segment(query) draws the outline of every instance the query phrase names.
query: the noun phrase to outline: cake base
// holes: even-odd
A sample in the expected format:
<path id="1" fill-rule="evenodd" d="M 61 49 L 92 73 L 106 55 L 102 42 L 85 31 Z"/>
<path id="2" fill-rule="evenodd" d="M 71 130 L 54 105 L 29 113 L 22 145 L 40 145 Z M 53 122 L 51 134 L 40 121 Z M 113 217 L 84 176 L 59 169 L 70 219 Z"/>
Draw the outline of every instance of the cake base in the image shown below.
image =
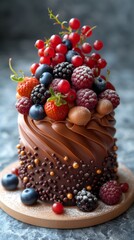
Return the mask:
<path id="1" fill-rule="evenodd" d="M 134 176 L 132 172 L 127 168 L 123 165 L 120 164 L 118 172 L 120 182 L 127 182 L 129 185 L 129 191 L 123 195 L 121 202 L 117 205 L 111 206 L 106 205 L 100 201 L 97 209 L 92 212 L 86 213 L 81 211 L 76 207 L 65 207 L 64 214 L 59 215 L 54 213 L 52 210 L 52 204 L 48 204 L 40 202 L 33 206 L 26 206 L 21 202 L 20 197 L 21 190 L 19 189 L 15 191 L 6 191 L 0 183 L 0 207 L 8 214 L 14 218 L 21 221 L 29 224 L 38 226 L 51 228 L 68 229 L 88 227 L 100 224 L 108 221 L 113 219 L 121 214 L 127 210 L 134 201 L 134 187 L 133 189 L 134 181 Z M 7 173 L 10 173 L 12 168 L 17 166 L 18 162 L 15 162 L 6 167 L 0 174 L 0 178 Z"/>

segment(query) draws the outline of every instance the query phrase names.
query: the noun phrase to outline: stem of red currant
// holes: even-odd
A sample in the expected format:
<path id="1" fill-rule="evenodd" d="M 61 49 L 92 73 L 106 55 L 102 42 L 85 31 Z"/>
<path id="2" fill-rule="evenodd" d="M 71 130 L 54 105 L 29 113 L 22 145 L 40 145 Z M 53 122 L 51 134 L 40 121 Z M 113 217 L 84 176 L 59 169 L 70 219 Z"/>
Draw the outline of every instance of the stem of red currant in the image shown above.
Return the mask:
<path id="1" fill-rule="evenodd" d="M 12 59 L 10 57 L 9 62 L 9 67 L 11 71 L 11 72 L 14 74 L 10 75 L 10 79 L 17 82 L 20 82 L 24 80 L 24 72 L 20 70 L 19 73 L 19 74 L 14 70 L 11 63 Z"/>

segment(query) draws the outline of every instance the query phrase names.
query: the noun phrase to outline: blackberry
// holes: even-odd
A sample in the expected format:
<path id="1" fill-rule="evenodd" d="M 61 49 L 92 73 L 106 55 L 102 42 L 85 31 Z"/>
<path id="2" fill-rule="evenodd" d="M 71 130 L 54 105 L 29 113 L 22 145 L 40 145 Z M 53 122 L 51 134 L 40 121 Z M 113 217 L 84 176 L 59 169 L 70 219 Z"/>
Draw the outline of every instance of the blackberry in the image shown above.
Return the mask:
<path id="1" fill-rule="evenodd" d="M 77 206 L 80 210 L 85 212 L 89 212 L 97 208 L 98 204 L 98 200 L 95 195 L 94 196 L 91 192 L 85 191 L 87 190 L 83 189 L 77 193 L 76 198 L 76 202 Z"/>
<path id="2" fill-rule="evenodd" d="M 44 85 L 45 84 L 38 84 L 38 85 L 34 87 L 31 93 L 31 99 L 34 104 L 44 104 L 46 101 L 51 95 L 48 90 L 47 91 Z"/>
<path id="3" fill-rule="evenodd" d="M 54 67 L 53 73 L 54 77 L 55 78 L 59 78 L 63 79 L 70 80 L 72 73 L 74 69 L 74 68 L 73 64 L 67 62 L 63 62 L 58 64 Z"/>

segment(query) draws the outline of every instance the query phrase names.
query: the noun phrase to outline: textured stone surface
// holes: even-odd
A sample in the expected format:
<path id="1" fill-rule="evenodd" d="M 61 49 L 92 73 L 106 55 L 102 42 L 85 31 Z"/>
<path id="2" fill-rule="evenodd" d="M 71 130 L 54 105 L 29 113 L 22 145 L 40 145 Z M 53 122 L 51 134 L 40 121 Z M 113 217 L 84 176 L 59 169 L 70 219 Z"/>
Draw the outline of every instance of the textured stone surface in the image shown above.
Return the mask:
<path id="1" fill-rule="evenodd" d="M 133 92 L 134 86 L 133 76 L 134 76 L 133 64 L 134 36 L 133 32 L 134 16 L 133 12 L 134 0 L 125 0 L 111 1 L 103 0 L 99 2 L 94 0 L 88 1 L 75 1 L 68 0 L 67 2 L 55 0 L 45 1 L 41 4 L 35 0 L 26 2 L 19 0 L 6 1 L 1 0 L 0 15 L 2 19 L 0 23 L 1 39 L 7 44 L 1 45 L 0 64 L 0 153 L 0 169 L 2 169 L 9 163 L 17 160 L 16 148 L 15 147 L 18 142 L 17 115 L 14 105 L 15 101 L 15 92 L 16 84 L 10 81 L 9 82 L 8 58 L 12 56 L 15 68 L 22 69 L 27 73 L 31 63 L 36 62 L 36 50 L 32 50 L 36 39 L 44 34 L 44 29 L 52 34 L 53 28 L 49 21 L 46 16 L 48 7 L 55 9 L 55 12 L 59 12 L 64 19 L 68 19 L 73 16 L 79 16 L 83 23 L 91 22 L 91 25 L 96 25 L 99 27 L 95 31 L 95 37 L 105 40 L 105 49 L 103 53 L 109 64 L 108 66 L 111 70 L 111 80 L 115 85 L 121 97 L 121 104 L 116 111 L 118 147 L 118 160 L 123 163 L 134 172 L 134 122 L 133 118 L 134 114 L 134 96 Z M 76 239 L 87 240 L 91 239 L 94 240 L 100 239 L 101 240 L 130 240 L 134 239 L 134 204 L 128 211 L 119 217 L 107 223 L 94 227 L 82 229 L 70 230 L 66 230 L 46 229 L 28 225 L 15 220 L 9 216 L 0 209 L 0 240 L 34 240 L 32 239 L 45 240 L 72 240 Z M 22 37 L 27 39 L 22 41 Z M 7 38 L 10 40 L 8 43 Z M 14 40 L 17 38 L 17 42 Z"/>

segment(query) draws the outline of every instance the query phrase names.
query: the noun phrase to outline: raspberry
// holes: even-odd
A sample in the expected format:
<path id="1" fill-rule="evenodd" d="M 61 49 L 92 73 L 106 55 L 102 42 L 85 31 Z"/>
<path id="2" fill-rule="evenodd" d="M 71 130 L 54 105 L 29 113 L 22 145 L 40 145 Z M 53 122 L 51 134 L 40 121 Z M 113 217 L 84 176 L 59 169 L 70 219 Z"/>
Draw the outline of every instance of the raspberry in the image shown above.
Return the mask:
<path id="1" fill-rule="evenodd" d="M 15 105 L 19 113 L 24 114 L 22 115 L 27 115 L 29 112 L 29 110 L 32 105 L 32 104 L 31 100 L 27 97 L 21 97 L 21 99 L 20 97 L 16 103 L 16 105 Z"/>
<path id="2" fill-rule="evenodd" d="M 109 181 L 102 185 L 100 189 L 99 195 L 101 200 L 108 205 L 112 205 L 117 204 L 119 203 L 121 199 L 122 193 L 121 189 L 117 182 L 113 180 L 112 180 L 110 181 Z"/>
<path id="3" fill-rule="evenodd" d="M 81 89 L 77 91 L 77 94 L 76 103 L 78 106 L 82 106 L 88 108 L 90 110 L 94 109 L 95 105 L 96 107 L 97 101 L 97 96 L 95 92 L 93 90 L 89 89 L 85 88 L 87 89 Z"/>
<path id="4" fill-rule="evenodd" d="M 83 66 L 80 66 L 74 69 L 71 79 L 73 85 L 78 91 L 78 89 L 91 88 L 94 80 L 92 72 L 90 68 L 86 66 L 82 65 Z"/>
<path id="5" fill-rule="evenodd" d="M 97 196 L 95 196 L 89 192 L 84 189 L 80 190 L 82 191 L 79 191 L 76 197 L 76 202 L 77 206 L 80 210 L 85 212 L 89 212 L 95 209 L 95 207 L 96 209 L 98 205 L 98 201 L 96 197 Z"/>
<path id="6" fill-rule="evenodd" d="M 99 95 L 99 99 L 108 99 L 110 102 L 111 100 L 111 102 L 113 106 L 113 108 L 116 108 L 120 103 L 120 99 L 117 93 L 116 92 L 116 91 L 109 89 L 106 90 Z"/>

